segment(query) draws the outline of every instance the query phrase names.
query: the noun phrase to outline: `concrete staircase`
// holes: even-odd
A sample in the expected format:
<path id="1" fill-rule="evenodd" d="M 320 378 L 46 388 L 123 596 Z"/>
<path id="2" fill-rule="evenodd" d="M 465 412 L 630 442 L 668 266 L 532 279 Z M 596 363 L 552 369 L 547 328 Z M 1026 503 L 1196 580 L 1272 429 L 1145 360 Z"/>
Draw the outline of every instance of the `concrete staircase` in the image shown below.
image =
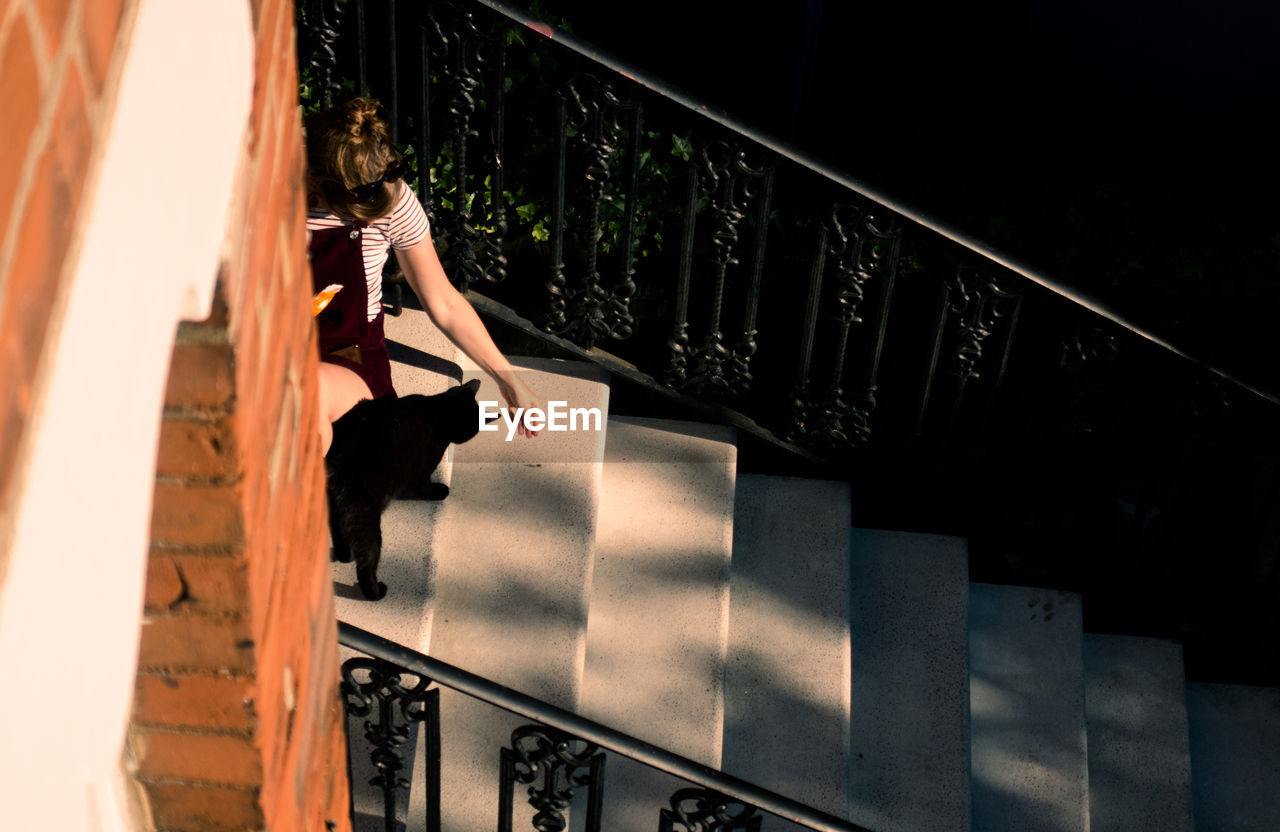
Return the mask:
<path id="1" fill-rule="evenodd" d="M 503 433 L 487 433 L 453 451 L 441 474 L 454 490 L 443 504 L 397 501 L 384 517 L 383 602 L 361 601 L 350 565 L 334 564 L 339 618 L 879 832 L 981 830 L 1273 832 L 1280 829 L 1280 690 L 1184 683 L 1180 645 L 1160 640 L 1083 633 L 1080 597 L 1054 590 L 969 583 L 967 544 L 958 538 L 849 528 L 849 490 L 844 483 L 739 474 L 733 430 L 704 424 L 610 416 L 603 429 L 504 441 Z M 451 832 L 496 828 L 498 753 L 520 721 L 446 691 L 442 696 L 444 828 Z M 650 832 L 680 781 L 610 754 L 606 776 L 604 830 Z M 434 392 L 457 380 L 430 352 L 471 371 L 418 311 L 387 321 L 394 349 L 396 383 L 401 392 Z M 608 378 L 591 364 L 522 360 L 540 397 L 608 411 Z M 356 756 L 358 828 L 369 828 L 382 800 L 359 786 L 369 777 Z M 415 788 L 408 830 L 422 829 L 421 796 Z M 515 829 L 530 829 L 531 809 L 517 809 Z M 764 830 L 800 828 L 770 815 Z M 581 828 L 582 797 L 571 809 L 571 828 Z"/>

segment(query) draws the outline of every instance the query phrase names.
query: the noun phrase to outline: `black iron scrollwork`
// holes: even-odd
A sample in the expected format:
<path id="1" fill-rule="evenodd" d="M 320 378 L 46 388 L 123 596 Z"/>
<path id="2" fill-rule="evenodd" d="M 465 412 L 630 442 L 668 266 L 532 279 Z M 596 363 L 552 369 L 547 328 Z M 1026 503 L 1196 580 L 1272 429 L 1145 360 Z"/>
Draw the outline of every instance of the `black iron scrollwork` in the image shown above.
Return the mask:
<path id="1" fill-rule="evenodd" d="M 689 359 L 688 309 L 692 274 L 693 246 L 696 218 L 696 209 L 699 196 L 698 173 L 696 164 L 690 163 L 686 170 L 687 181 L 683 209 L 683 224 L 676 291 L 675 320 L 667 342 L 668 360 L 663 378 L 666 386 L 676 390 L 682 389 L 688 379 Z"/>
<path id="2" fill-rule="evenodd" d="M 439 78 L 445 89 L 446 134 L 450 143 L 453 180 L 448 199 L 451 206 L 444 214 L 441 231 L 448 244 L 443 257 L 446 270 L 462 289 L 480 281 L 499 282 L 505 279 L 507 262 L 501 246 L 507 227 L 502 189 L 502 102 L 495 100 L 488 132 L 486 164 L 491 190 L 487 233 L 475 226 L 473 205 L 479 195 L 472 192 L 471 180 L 482 178 L 469 170 L 469 146 L 482 135 L 475 125 L 484 73 L 493 67 L 496 75 L 489 91 L 497 98 L 503 94 L 505 34 L 501 29 L 484 30 L 477 24 L 472 9 L 443 1 L 430 6 L 426 15 L 431 57 L 439 61 Z"/>
<path id="3" fill-rule="evenodd" d="M 670 808 L 660 810 L 659 832 L 732 832 L 739 830 L 754 832 L 761 829 L 763 818 L 754 807 L 718 792 L 695 788 L 687 788 L 677 791 L 670 799 Z"/>
<path id="4" fill-rule="evenodd" d="M 556 729 L 538 725 L 525 725 L 513 731 L 510 746 L 501 750 L 499 832 L 511 832 L 513 816 L 513 792 L 515 784 L 533 784 L 528 790 L 530 804 L 536 811 L 532 826 L 539 832 L 560 832 L 566 828 L 565 812 L 569 807 L 574 791 L 584 786 L 588 787 L 587 832 L 599 832 L 602 814 L 604 754 L 597 745 L 574 737 Z"/>
<path id="5" fill-rule="evenodd" d="M 818 307 L 823 273 L 830 267 L 834 272 L 835 284 L 827 317 L 835 326 L 830 377 L 818 400 L 810 400 L 809 356 L 805 354 L 799 380 L 793 393 L 792 418 L 786 435 L 793 441 L 828 450 L 865 445 L 870 439 L 870 418 L 875 406 L 875 379 L 885 322 L 885 315 L 901 229 L 882 219 L 881 208 L 863 203 L 833 205 L 820 234 L 811 288 L 810 309 L 806 322 L 805 350 L 812 349 L 813 330 L 818 324 Z M 863 308 L 869 282 L 880 277 L 885 283 L 865 381 L 853 401 L 848 400 L 844 389 L 845 369 L 852 328 L 865 324 Z"/>
<path id="6" fill-rule="evenodd" d="M 572 129 L 582 157 L 581 212 L 578 231 L 585 257 L 582 282 L 570 292 L 559 258 L 548 286 L 553 311 L 547 319 L 549 329 L 588 349 L 605 339 L 625 339 L 631 336 L 635 321 L 628 306 L 634 291 L 634 245 L 642 115 L 640 104 L 620 98 L 613 83 L 584 73 L 572 77 L 559 91 L 558 143 L 563 157 Z M 629 171 L 621 236 L 621 274 L 612 289 L 605 289 L 601 272 L 601 214 L 604 200 L 616 198 L 609 192 L 613 164 L 624 135 L 630 136 Z M 567 169 L 563 162 L 557 168 L 556 224 L 564 222 L 563 199 Z"/>
<path id="7" fill-rule="evenodd" d="M 379 659 L 356 657 L 343 662 L 341 689 L 348 718 L 364 719 L 364 737 L 370 747 L 370 758 L 377 773 L 369 783 L 383 791 L 385 829 L 390 832 L 396 829 L 396 791 L 409 789 L 409 781 L 400 774 L 405 768 L 403 748 L 415 723 L 425 723 L 427 730 L 427 746 L 428 830 L 439 830 L 439 692 L 430 679 Z"/>
<path id="8" fill-rule="evenodd" d="M 1076 327 L 1062 340 L 1059 357 L 1059 370 L 1076 371 L 1095 361 L 1115 356 L 1119 351 L 1116 334 L 1096 325 L 1082 325 Z"/>
<path id="9" fill-rule="evenodd" d="M 341 85 L 334 76 L 337 60 L 335 43 L 338 39 L 343 16 L 347 6 L 342 0 L 304 0 L 299 6 L 298 12 L 299 30 L 299 65 L 302 69 L 304 77 L 310 74 L 319 93 L 322 106 L 327 107 L 332 105 L 334 96 L 342 93 Z"/>
<path id="10" fill-rule="evenodd" d="M 948 311 L 957 317 L 958 336 L 953 374 L 957 376 L 962 384 L 980 377 L 978 365 L 983 355 L 984 344 L 998 326 L 1000 321 L 1010 314 L 1022 294 L 1019 289 L 1005 289 L 1005 277 L 962 268 L 956 270 L 948 283 L 949 297 Z"/>
<path id="11" fill-rule="evenodd" d="M 869 435 L 870 410 L 859 410 L 853 421 L 848 418 L 855 413 L 854 407 L 844 399 L 843 383 L 845 360 L 851 327 L 865 322 L 859 313 L 865 294 L 865 286 L 880 269 L 882 248 L 867 238 L 875 229 L 875 218 L 867 214 L 863 205 L 836 205 L 828 218 L 829 229 L 828 261 L 834 263 L 836 283 L 831 316 L 837 327 L 837 337 L 830 380 L 812 425 L 809 443 L 835 448 L 864 443 Z M 865 391 L 859 403 L 865 403 L 870 396 L 870 391 Z"/>
<path id="12" fill-rule="evenodd" d="M 762 271 L 768 214 L 774 172 L 772 166 L 750 164 L 746 147 L 714 140 L 700 148 L 695 155 L 690 180 L 698 195 L 707 199 L 712 227 L 710 238 L 712 249 L 711 261 L 713 280 L 711 305 L 706 335 L 692 355 L 679 355 L 673 348 L 670 360 L 684 359 L 690 371 L 678 388 L 697 394 L 746 392 L 751 385 L 750 361 L 756 350 L 755 316 Z M 745 295 L 745 312 L 741 335 L 732 352 L 724 345 L 723 316 L 728 270 L 739 263 L 740 227 L 752 202 L 756 207 L 756 238 L 752 266 Z M 686 238 L 690 237 L 694 216 L 686 211 Z M 675 374 L 668 372 L 668 384 L 673 382 Z"/>

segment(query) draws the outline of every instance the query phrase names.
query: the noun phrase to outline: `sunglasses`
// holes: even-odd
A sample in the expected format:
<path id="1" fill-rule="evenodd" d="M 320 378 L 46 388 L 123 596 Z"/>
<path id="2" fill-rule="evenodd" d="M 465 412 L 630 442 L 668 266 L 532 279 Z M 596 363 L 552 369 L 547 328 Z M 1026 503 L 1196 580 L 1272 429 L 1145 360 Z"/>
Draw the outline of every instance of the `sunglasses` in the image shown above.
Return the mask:
<path id="1" fill-rule="evenodd" d="M 412 173 L 412 168 L 408 160 L 402 156 L 386 168 L 381 176 L 377 180 L 348 189 L 358 202 L 366 202 L 371 200 L 379 194 L 384 184 L 394 182 Z"/>

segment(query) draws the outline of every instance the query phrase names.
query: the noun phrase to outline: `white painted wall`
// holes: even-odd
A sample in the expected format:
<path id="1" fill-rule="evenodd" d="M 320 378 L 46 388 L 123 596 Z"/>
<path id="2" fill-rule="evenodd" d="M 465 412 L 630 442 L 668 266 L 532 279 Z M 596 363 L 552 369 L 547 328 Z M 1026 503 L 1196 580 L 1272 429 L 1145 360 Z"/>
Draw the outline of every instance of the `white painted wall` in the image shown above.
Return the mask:
<path id="1" fill-rule="evenodd" d="M 122 803 L 121 755 L 133 689 L 160 413 L 176 321 L 207 316 L 251 104 L 253 77 L 253 33 L 247 1 L 141 0 L 96 184 L 87 194 L 85 232 L 62 319 L 52 327 L 53 373 L 29 425 L 34 443 L 16 493 L 16 526 L 7 576 L 0 595 L 0 830 L 124 830 L 132 826 Z"/>

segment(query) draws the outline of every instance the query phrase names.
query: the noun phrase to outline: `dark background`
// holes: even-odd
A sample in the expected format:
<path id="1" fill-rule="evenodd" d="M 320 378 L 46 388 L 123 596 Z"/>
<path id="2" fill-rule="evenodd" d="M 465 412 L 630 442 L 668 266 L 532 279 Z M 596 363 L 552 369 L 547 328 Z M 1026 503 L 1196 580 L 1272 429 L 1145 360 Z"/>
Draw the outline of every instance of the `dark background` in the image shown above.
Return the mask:
<path id="1" fill-rule="evenodd" d="M 1193 354 L 1273 392 L 1280 392 L 1274 319 L 1280 308 L 1280 209 L 1276 208 L 1280 110 L 1280 4 L 1258 0 L 998 0 L 980 6 L 914 1 L 875 4 L 829 0 L 538 1 L 533 9 L 624 61 L 948 223 L 1003 248 L 1043 272 L 1093 295 Z M 1185 645 L 1189 679 L 1280 685 L 1277 529 L 1238 521 L 1280 494 L 1275 464 L 1280 411 L 1265 404 L 1191 417 L 1178 408 L 1186 375 L 1139 372 L 1109 380 L 1114 436 L 1101 431 L 1078 446 L 1036 434 L 1040 422 L 1002 428 L 1012 440 L 975 472 L 959 463 L 964 500 L 945 475 L 930 487 L 927 467 L 893 458 L 865 479 L 856 505 L 873 514 L 871 526 L 960 533 L 969 538 L 973 579 L 1068 588 L 1084 593 L 1089 630 L 1177 637 Z M 954 505 L 955 528 L 917 508 Z M 910 506 L 903 516 L 886 520 L 894 505 Z"/>
<path id="2" fill-rule="evenodd" d="M 833 0 L 613 0 L 543 0 L 534 10 L 568 22 L 574 33 L 705 101 L 1009 252 L 1061 280 L 1090 292 L 1198 355 L 1276 391 L 1279 387 L 1272 319 L 1280 305 L 1280 212 L 1276 207 L 1280 59 L 1280 4 L 1255 0 L 1190 0 L 1168 3 L 1134 0 L 1001 0 L 980 4 L 922 2 L 868 3 Z"/>

